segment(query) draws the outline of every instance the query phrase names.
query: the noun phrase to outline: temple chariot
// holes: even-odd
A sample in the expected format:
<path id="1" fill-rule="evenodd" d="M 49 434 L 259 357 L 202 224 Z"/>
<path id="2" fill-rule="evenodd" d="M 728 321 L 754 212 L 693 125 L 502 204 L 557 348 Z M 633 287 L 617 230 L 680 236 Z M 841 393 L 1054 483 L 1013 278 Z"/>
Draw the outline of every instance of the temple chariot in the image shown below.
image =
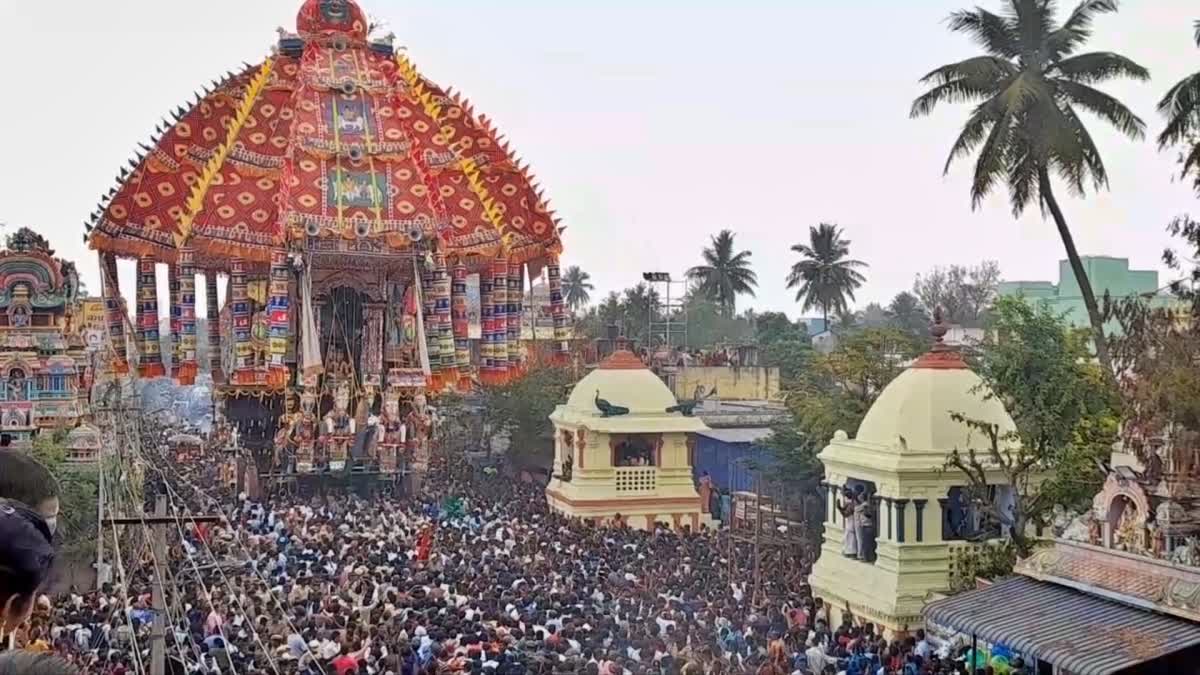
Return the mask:
<path id="1" fill-rule="evenodd" d="M 284 31 L 268 59 L 217 81 L 191 104 L 179 108 L 124 169 L 87 226 L 87 242 L 100 254 L 113 371 L 192 383 L 201 369 L 197 348 L 205 341 L 216 388 L 216 418 L 247 445 L 254 441 L 292 450 L 277 463 L 299 472 L 345 465 L 369 419 L 377 431 L 366 447 L 377 467 L 391 471 L 405 450 L 421 455 L 430 425 L 426 394 L 506 382 L 527 366 L 520 342 L 525 282 L 545 273 L 550 286 L 556 350 L 565 354 L 568 334 L 559 278 L 560 228 L 533 178 L 487 121 L 460 98 L 426 79 L 388 37 L 375 38 L 361 8 L 352 0 L 306 0 L 298 13 L 295 33 Z M 132 323 L 125 315 L 116 271 L 118 258 L 137 260 L 136 309 Z M 472 340 L 468 299 L 479 296 L 479 346 Z M 204 288 L 208 332 L 197 334 L 197 292 Z M 161 298 L 155 281 L 159 264 L 169 267 L 169 293 Z M 170 336 L 159 336 L 159 314 L 164 303 L 170 306 Z M 162 349 L 172 350 L 168 373 Z"/>

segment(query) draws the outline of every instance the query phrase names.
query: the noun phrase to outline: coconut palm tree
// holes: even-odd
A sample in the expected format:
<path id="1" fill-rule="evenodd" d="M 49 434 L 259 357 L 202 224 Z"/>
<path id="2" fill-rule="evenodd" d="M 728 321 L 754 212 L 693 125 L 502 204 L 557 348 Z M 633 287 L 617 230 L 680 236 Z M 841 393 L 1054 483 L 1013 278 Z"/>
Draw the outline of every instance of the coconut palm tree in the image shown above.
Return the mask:
<path id="1" fill-rule="evenodd" d="M 704 264 L 691 268 L 687 273 L 688 278 L 695 284 L 697 293 L 716 304 L 724 315 L 731 317 L 735 314 L 737 296 L 742 295 L 756 296 L 754 290 L 757 285 L 757 277 L 750 264 L 751 251 L 734 252 L 734 233 L 726 229 L 711 238 L 711 245 L 704 248 L 702 254 Z"/>
<path id="2" fill-rule="evenodd" d="M 912 103 L 911 117 L 927 116 L 939 103 L 976 103 L 952 148 L 945 166 L 945 172 L 956 159 L 977 154 L 971 195 L 973 209 L 999 184 L 1007 184 L 1013 216 L 1020 214 L 1033 202 L 1051 214 L 1084 298 L 1100 361 L 1111 373 L 1111 361 L 1104 335 L 1102 314 L 1064 215 L 1054 194 L 1051 175 L 1057 175 L 1071 193 L 1082 196 L 1089 185 L 1095 189 L 1107 186 L 1107 173 L 1100 153 L 1077 111 L 1090 112 L 1134 140 L 1144 137 L 1145 124 L 1121 102 L 1095 88 L 1095 84 L 1122 77 L 1146 81 L 1150 75 L 1144 67 L 1121 55 L 1110 52 L 1078 53 L 1091 36 L 1095 17 L 1117 11 L 1117 0 L 1083 0 L 1060 25 L 1055 21 L 1055 2 L 1048 0 L 1003 0 L 1004 10 L 1000 15 L 979 8 L 954 12 L 949 18 L 950 30 L 970 36 L 985 53 L 937 68 L 920 80 L 931 88 Z"/>
<path id="3" fill-rule="evenodd" d="M 1158 111 L 1167 118 L 1167 125 L 1158 137 L 1159 148 L 1163 149 L 1189 140 L 1193 141 L 1192 146 L 1183 157 L 1183 175 L 1200 168 L 1200 143 L 1195 142 L 1194 136 L 1200 131 L 1200 71 L 1186 77 L 1172 87 L 1158 105 Z M 1194 41 L 1200 47 L 1200 19 L 1194 23 Z M 1200 175 L 1196 181 L 1200 185 Z"/>
<path id="4" fill-rule="evenodd" d="M 893 298 L 886 311 L 891 324 L 897 328 L 918 337 L 929 335 L 930 317 L 921 305 L 919 300 L 914 294 L 907 292 L 900 292 Z"/>
<path id="5" fill-rule="evenodd" d="M 562 275 L 562 289 L 564 300 L 573 313 L 590 302 L 590 292 L 594 290 L 594 285 L 590 283 L 590 275 L 577 266 L 569 266 Z"/>
<path id="6" fill-rule="evenodd" d="M 809 243 L 792 245 L 791 250 L 801 255 L 802 260 L 794 264 L 786 280 L 788 289 L 797 288 L 796 301 L 802 303 L 802 311 L 820 307 L 825 328 L 829 328 L 829 315 L 847 312 L 849 300 L 854 300 L 854 293 L 865 281 L 865 277 L 859 270 L 868 266 L 864 262 L 848 258 L 850 241 L 842 238 L 841 229 L 835 225 L 822 223 L 815 227 L 810 227 Z"/>

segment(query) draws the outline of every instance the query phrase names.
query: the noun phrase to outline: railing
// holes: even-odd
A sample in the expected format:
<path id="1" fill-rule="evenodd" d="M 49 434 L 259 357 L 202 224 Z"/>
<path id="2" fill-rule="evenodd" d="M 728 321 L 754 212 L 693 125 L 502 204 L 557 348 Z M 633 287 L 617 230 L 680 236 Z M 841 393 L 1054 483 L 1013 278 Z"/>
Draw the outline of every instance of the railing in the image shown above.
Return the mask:
<path id="1" fill-rule="evenodd" d="M 626 494 L 652 493 L 656 491 L 657 485 L 657 467 L 621 467 L 615 469 L 615 486 L 616 492 Z"/>

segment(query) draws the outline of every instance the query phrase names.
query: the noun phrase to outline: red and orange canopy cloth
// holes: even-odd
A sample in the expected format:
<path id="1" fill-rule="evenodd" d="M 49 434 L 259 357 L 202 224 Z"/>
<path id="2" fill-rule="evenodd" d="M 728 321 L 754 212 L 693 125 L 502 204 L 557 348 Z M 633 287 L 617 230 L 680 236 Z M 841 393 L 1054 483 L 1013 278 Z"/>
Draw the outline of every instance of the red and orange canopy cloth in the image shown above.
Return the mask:
<path id="1" fill-rule="evenodd" d="M 226 78 L 189 108 L 179 108 L 175 118 L 118 179 L 87 228 L 90 245 L 102 253 L 112 332 L 123 331 L 115 279 L 115 256 L 139 259 L 138 325 L 143 375 L 162 374 L 157 351 L 157 300 L 153 286 L 153 263 L 172 264 L 172 312 L 177 360 L 185 380 L 194 369 L 194 274 L 204 272 L 213 291 L 216 272 L 230 273 L 235 334 L 239 329 L 238 302 L 238 277 L 248 273 L 285 280 L 288 251 L 411 251 L 417 241 L 432 243 L 446 279 L 464 267 L 491 280 L 498 265 L 547 271 L 556 315 L 562 314 L 557 262 L 561 249 L 558 224 L 530 173 L 515 158 L 485 118 L 476 115 L 468 104 L 425 79 L 403 55 L 395 56 L 389 43 L 369 40 L 366 16 L 353 0 L 305 0 L 297 18 L 297 34 L 283 37 L 276 52 L 262 64 Z M 279 338 L 274 321 L 288 309 L 286 295 L 280 300 L 272 282 L 272 342 Z M 486 344 L 489 311 L 484 306 Z M 114 344 L 123 344 L 124 335 L 113 335 Z M 119 348 L 117 369 L 125 368 Z"/>

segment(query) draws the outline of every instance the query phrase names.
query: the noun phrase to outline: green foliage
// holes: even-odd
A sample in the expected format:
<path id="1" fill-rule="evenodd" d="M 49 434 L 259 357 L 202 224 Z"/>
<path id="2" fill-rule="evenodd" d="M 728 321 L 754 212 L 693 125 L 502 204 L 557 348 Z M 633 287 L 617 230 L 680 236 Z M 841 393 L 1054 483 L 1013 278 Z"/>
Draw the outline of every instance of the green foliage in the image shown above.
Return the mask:
<path id="1" fill-rule="evenodd" d="M 562 287 L 563 299 L 573 313 L 590 302 L 590 292 L 594 290 L 594 285 L 590 282 L 591 278 L 589 274 L 577 266 L 570 266 L 562 273 Z"/>
<path id="2" fill-rule="evenodd" d="M 1184 177 L 1192 173 L 1195 180 L 1195 186 L 1200 190 L 1200 142 L 1197 142 L 1197 136 L 1200 132 L 1200 71 L 1187 76 L 1170 88 L 1158 105 L 1158 110 L 1168 121 L 1158 138 L 1159 150 L 1175 146 L 1183 147 L 1179 159 Z M 1196 21 L 1194 25 L 1196 45 L 1200 47 L 1200 21 Z"/>
<path id="3" fill-rule="evenodd" d="M 810 366 L 816 352 L 812 348 L 807 336 L 801 338 L 785 339 L 770 342 L 760 348 L 759 360 L 761 364 L 767 367 L 777 367 L 780 371 L 780 380 L 781 388 L 786 391 L 792 389 L 799 384 L 804 373 Z"/>
<path id="4" fill-rule="evenodd" d="M 58 482 L 60 506 L 57 535 L 62 543 L 63 550 L 69 555 L 81 555 L 93 553 L 97 534 L 96 519 L 99 484 L 98 470 L 94 467 L 77 467 L 66 462 L 65 433 L 51 433 L 45 432 L 34 438 L 31 455 L 46 466 Z"/>
<path id="5" fill-rule="evenodd" d="M 890 325 L 918 339 L 923 338 L 928 335 L 931 321 L 930 316 L 921 305 L 920 301 L 913 293 L 901 292 L 894 297 L 886 310 L 888 315 Z"/>
<path id="6" fill-rule="evenodd" d="M 947 465 L 964 473 L 974 497 L 985 506 L 984 514 L 1010 531 L 1019 555 L 1028 555 L 1030 543 L 1025 537 L 1027 523 L 1046 523 L 1055 503 L 1074 509 L 1086 504 L 1099 488 L 1102 478 L 1095 462 L 1106 460 L 1116 439 L 1119 418 L 1116 396 L 1100 369 L 1088 356 L 1089 332 L 1072 328 L 1045 304 L 1031 305 L 1021 298 L 1012 297 L 999 299 L 994 306 L 989 334 L 971 364 L 987 386 L 980 394 L 1001 399 L 1016 425 L 1016 432 L 1005 432 L 983 421 L 954 416 L 989 439 L 989 447 L 981 453 L 968 449 L 955 449 Z M 1006 483 L 1015 487 L 1015 508 L 1011 514 L 999 512 L 983 497 L 989 484 L 986 467 L 990 462 L 1004 474 Z"/>
<path id="7" fill-rule="evenodd" d="M 506 385 L 485 390 L 483 404 L 488 426 L 493 433 L 506 433 L 510 439 L 510 455 L 517 458 L 544 459 L 553 449 L 553 437 L 552 426 L 548 418 L 558 404 L 562 402 L 573 380 L 571 373 L 566 369 L 549 366 L 540 366 L 532 369 L 524 376 Z"/>
<path id="8" fill-rule="evenodd" d="M 754 320 L 755 340 L 760 347 L 765 347 L 782 341 L 808 341 L 807 327 L 802 323 L 793 323 L 784 312 L 765 312 L 757 315 Z"/>
<path id="9" fill-rule="evenodd" d="M 687 320 L 688 342 L 690 347 L 706 349 L 722 345 L 734 345 L 748 343 L 753 339 L 754 328 L 746 318 L 731 316 L 717 304 L 700 295 L 692 295 L 686 300 L 687 310 Z"/>
<path id="10" fill-rule="evenodd" d="M 986 260 L 974 266 L 951 265 L 945 268 L 936 267 L 924 275 L 918 275 L 914 281 L 913 292 L 926 312 L 930 313 L 940 307 L 947 322 L 973 328 L 983 327 L 986 318 L 985 313 L 996 297 L 1001 274 L 998 263 L 993 260 Z"/>
<path id="11" fill-rule="evenodd" d="M 1120 387 L 1124 409 L 1125 441 L 1148 465 L 1164 458 L 1175 472 L 1185 472 L 1195 465 L 1193 450 L 1200 445 L 1200 339 L 1200 269 L 1200 222 L 1184 217 L 1173 222 L 1168 230 L 1190 249 L 1181 255 L 1170 249 L 1164 253 L 1164 261 L 1180 280 L 1171 287 L 1177 302 L 1165 307 L 1153 308 L 1136 297 L 1117 303 L 1113 313 L 1122 326 L 1122 337 L 1113 340 L 1113 353 L 1121 372 Z M 1172 456 L 1160 458 L 1144 443 L 1152 439 L 1165 439 Z M 1183 269 L 1185 261 L 1191 269 Z"/>
<path id="12" fill-rule="evenodd" d="M 1065 218 L 1053 192 L 1052 177 L 1058 177 L 1073 195 L 1108 186 L 1108 176 L 1102 155 L 1079 113 L 1090 113 L 1126 137 L 1139 141 L 1144 135 L 1145 123 L 1119 100 L 1099 90 L 1096 85 L 1118 79 L 1149 80 L 1147 69 L 1115 52 L 1080 53 L 1091 38 L 1095 18 L 1117 11 L 1116 0 L 1087 0 L 1059 22 L 1056 16 L 1058 3 L 1005 0 L 1000 15 L 978 8 L 951 13 L 948 24 L 951 31 L 969 36 L 984 53 L 934 69 L 920 80 L 930 89 L 912 103 L 911 117 L 926 116 L 943 103 L 969 103 L 973 108 L 946 160 L 946 172 L 954 161 L 975 155 L 971 197 L 972 208 L 978 208 L 988 194 L 1001 185 L 1007 186 L 1014 218 L 1033 203 L 1052 216 L 1082 293 L 1100 362 L 1111 377 L 1112 363 L 1104 333 L 1104 319 Z"/>
<path id="13" fill-rule="evenodd" d="M 864 262 L 849 258 L 850 240 L 842 238 L 842 230 L 836 225 L 822 223 L 815 227 L 810 227 L 808 243 L 795 244 L 791 250 L 799 254 L 802 259 L 793 265 L 786 281 L 788 289 L 796 288 L 796 301 L 801 303 L 804 311 L 819 307 L 825 319 L 832 313 L 846 312 L 848 308 L 848 301 L 854 300 L 854 293 L 864 282 L 866 277 L 859 271 L 867 266 Z"/>
<path id="14" fill-rule="evenodd" d="M 711 239 L 711 245 L 702 250 L 703 264 L 692 268 L 687 273 L 688 278 L 696 284 L 696 294 L 714 303 L 725 317 L 733 317 L 735 313 L 737 297 L 741 295 L 755 296 L 754 290 L 757 285 L 757 278 L 751 267 L 751 251 L 735 252 L 734 233 L 729 230 L 723 230 Z"/>
<path id="15" fill-rule="evenodd" d="M 987 544 L 976 548 L 962 548 L 954 552 L 950 573 L 950 591 L 956 593 L 972 590 L 976 587 L 976 579 L 994 580 L 1011 575 L 1017 560 L 1016 548 L 1008 541 Z"/>
<path id="16" fill-rule="evenodd" d="M 845 336 L 830 354 L 819 354 L 805 347 L 801 363 L 786 379 L 782 374 L 791 421 L 775 428 L 763 445 L 772 450 L 784 465 L 784 472 L 795 478 L 806 478 L 819 468 L 815 456 L 839 429 L 853 436 L 866 413 L 884 387 L 900 373 L 904 364 L 919 352 L 920 344 L 908 335 L 893 328 L 867 328 Z"/>

